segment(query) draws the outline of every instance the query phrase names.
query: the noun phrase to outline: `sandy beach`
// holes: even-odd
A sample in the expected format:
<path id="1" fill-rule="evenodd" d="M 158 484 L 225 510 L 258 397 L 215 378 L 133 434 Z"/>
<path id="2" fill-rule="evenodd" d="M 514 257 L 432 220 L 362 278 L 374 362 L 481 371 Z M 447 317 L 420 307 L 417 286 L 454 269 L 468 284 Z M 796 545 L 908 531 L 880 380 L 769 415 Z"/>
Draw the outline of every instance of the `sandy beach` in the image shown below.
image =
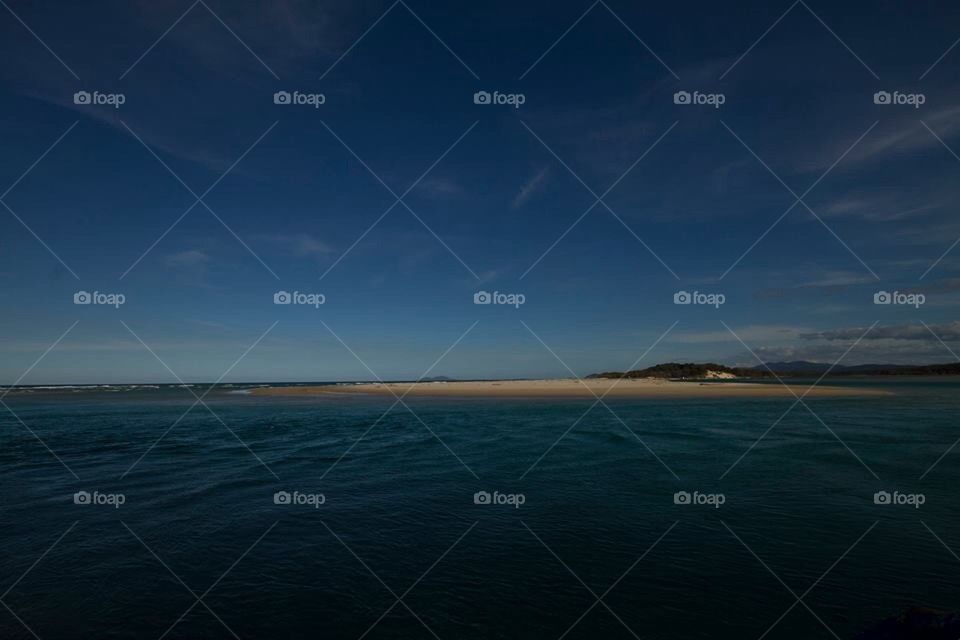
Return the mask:
<path id="1" fill-rule="evenodd" d="M 633 398 L 651 397 L 730 398 L 792 397 L 794 393 L 802 396 L 810 386 L 801 384 L 790 385 L 790 389 L 776 383 L 674 381 L 661 379 L 590 379 L 581 381 L 574 379 L 553 379 L 545 380 L 462 381 L 405 383 L 364 383 L 318 386 L 278 387 L 265 387 L 252 390 L 251 395 L 280 396 L 340 395 L 347 394 L 423 397 L 548 397 L 591 398 L 595 396 Z M 876 389 L 819 385 L 808 392 L 807 397 L 833 397 L 886 395 L 887 392 Z"/>

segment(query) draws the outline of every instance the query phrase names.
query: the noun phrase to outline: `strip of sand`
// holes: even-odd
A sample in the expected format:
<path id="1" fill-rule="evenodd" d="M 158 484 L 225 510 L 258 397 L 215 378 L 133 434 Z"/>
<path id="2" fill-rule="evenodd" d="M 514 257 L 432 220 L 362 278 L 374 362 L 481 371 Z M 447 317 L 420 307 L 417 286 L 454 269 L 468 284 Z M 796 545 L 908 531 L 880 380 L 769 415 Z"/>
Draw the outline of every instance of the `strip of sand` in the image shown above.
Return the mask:
<path id="1" fill-rule="evenodd" d="M 887 395 L 886 391 L 860 387 L 813 386 L 801 384 L 784 385 L 775 383 L 676 381 L 660 379 L 553 379 L 539 380 L 467 381 L 398 383 L 363 383 L 317 386 L 290 386 L 264 387 L 251 390 L 251 395 L 277 396 L 348 395 L 375 395 L 421 397 L 548 397 L 591 398 L 595 396 L 638 398 L 648 397 L 733 398 L 790 397 L 806 395 L 808 397 L 841 397 Z"/>

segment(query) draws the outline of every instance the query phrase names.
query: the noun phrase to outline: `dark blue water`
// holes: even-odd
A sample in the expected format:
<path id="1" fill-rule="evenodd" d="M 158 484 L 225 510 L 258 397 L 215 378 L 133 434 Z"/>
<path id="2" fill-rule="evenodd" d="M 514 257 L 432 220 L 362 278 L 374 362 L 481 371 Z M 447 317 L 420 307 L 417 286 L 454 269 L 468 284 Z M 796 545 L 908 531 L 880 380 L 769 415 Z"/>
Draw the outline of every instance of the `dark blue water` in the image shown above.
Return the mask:
<path id="1" fill-rule="evenodd" d="M 851 638 L 866 626 L 913 605 L 960 609 L 959 561 L 944 545 L 960 551 L 960 446 L 927 472 L 959 436 L 960 383 L 943 379 L 856 383 L 891 389 L 893 396 L 807 400 L 812 412 L 798 405 L 731 469 L 731 465 L 794 403 L 792 399 L 729 400 L 612 400 L 595 408 L 553 448 L 556 441 L 593 403 L 579 400 L 407 400 L 413 413 L 382 397 L 264 398 L 216 390 L 199 406 L 171 428 L 194 401 L 184 390 L 11 392 L 0 415 L 0 591 L 0 637 L 80 638 L 432 638 L 759 638 L 780 618 L 766 638 Z M 874 504 L 879 490 L 924 496 L 921 506 Z M 673 503 L 677 491 L 724 495 L 722 506 Z M 523 505 L 473 503 L 477 491 L 522 494 Z M 74 504 L 80 490 L 120 504 Z M 298 494 L 303 504 L 275 504 L 274 493 Z"/>

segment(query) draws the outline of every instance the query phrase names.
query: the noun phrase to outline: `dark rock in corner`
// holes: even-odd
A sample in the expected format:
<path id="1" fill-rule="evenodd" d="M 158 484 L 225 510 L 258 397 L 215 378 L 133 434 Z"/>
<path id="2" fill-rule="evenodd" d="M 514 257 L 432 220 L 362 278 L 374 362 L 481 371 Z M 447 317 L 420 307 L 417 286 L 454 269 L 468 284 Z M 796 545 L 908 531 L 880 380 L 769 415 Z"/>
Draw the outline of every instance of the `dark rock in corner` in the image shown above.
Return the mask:
<path id="1" fill-rule="evenodd" d="M 855 640 L 957 640 L 960 636 L 960 616 L 954 613 L 925 608 L 912 608 L 905 611 L 898 616 L 889 618 L 858 635 Z"/>

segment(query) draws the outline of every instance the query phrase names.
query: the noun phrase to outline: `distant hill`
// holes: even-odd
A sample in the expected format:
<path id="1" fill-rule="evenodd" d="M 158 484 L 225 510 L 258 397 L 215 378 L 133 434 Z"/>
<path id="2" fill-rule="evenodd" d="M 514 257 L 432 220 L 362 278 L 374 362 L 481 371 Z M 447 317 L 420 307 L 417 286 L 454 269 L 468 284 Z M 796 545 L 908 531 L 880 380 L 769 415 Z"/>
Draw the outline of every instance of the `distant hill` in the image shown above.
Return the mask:
<path id="1" fill-rule="evenodd" d="M 779 375 L 822 375 L 825 371 L 830 371 L 829 376 L 848 376 L 853 375 L 874 376 L 897 375 L 960 375 L 960 363 L 954 363 L 930 365 L 869 364 L 848 366 L 844 365 L 838 365 L 832 368 L 830 364 L 800 361 L 790 362 L 773 362 L 751 368 L 760 372 L 772 370 Z"/>
<path id="2" fill-rule="evenodd" d="M 750 368 L 756 370 L 772 370 L 778 373 L 815 373 L 819 375 L 831 369 L 832 364 L 806 361 L 790 361 L 788 362 L 771 362 Z M 835 365 L 830 373 L 873 371 L 889 371 L 916 368 L 912 365 L 878 364 L 866 364 L 853 366 Z"/>
<path id="3" fill-rule="evenodd" d="M 740 368 L 734 368 L 714 363 L 664 363 L 643 369 L 624 372 L 607 372 L 589 375 L 588 378 L 655 378 L 678 379 L 701 379 L 731 377 L 766 377 L 770 376 L 769 372 Z"/>
<path id="4" fill-rule="evenodd" d="M 765 371 L 769 369 L 779 373 L 795 372 L 816 373 L 822 373 L 830 368 L 830 363 L 821 363 L 805 361 L 790 361 L 788 362 L 770 362 L 763 365 L 758 365 L 750 368 L 754 370 L 763 370 Z"/>
<path id="5" fill-rule="evenodd" d="M 841 376 L 880 376 L 901 375 L 924 376 L 960 375 L 960 363 L 925 365 L 870 364 L 849 366 L 839 365 L 831 368 L 831 364 L 801 361 L 773 362 L 748 368 L 734 367 L 713 363 L 665 363 L 642 369 L 625 372 L 614 371 L 592 374 L 587 378 L 652 378 L 679 379 L 742 378 L 770 378 L 775 374 L 780 377 L 817 377 L 829 371 L 828 377 Z"/>

